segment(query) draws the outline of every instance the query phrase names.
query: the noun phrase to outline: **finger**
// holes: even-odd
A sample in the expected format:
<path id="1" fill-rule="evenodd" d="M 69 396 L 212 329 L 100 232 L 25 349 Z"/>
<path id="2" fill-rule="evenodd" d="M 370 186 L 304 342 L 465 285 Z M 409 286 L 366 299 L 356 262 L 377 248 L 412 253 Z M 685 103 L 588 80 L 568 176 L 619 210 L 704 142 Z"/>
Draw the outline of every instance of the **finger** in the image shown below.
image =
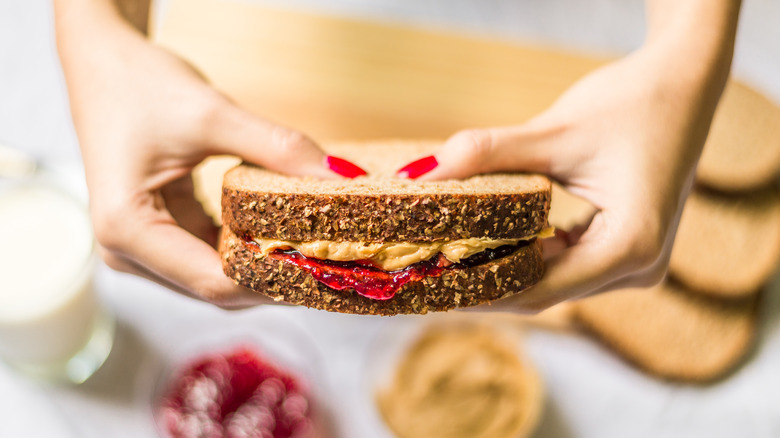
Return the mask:
<path id="1" fill-rule="evenodd" d="M 345 160 L 329 160 L 327 154 L 311 139 L 299 131 L 274 124 L 259 118 L 242 109 L 227 103 L 215 118 L 207 134 L 207 142 L 211 149 L 208 154 L 226 154 L 237 155 L 248 161 L 277 172 L 300 176 L 308 175 L 320 178 L 336 178 L 340 176 L 353 177 L 366 174 L 359 167 Z"/>
<path id="2" fill-rule="evenodd" d="M 555 129 L 538 127 L 533 124 L 516 127 L 495 128 L 463 131 L 451 137 L 433 156 L 437 165 L 431 167 L 429 171 L 417 176 L 422 180 L 461 178 L 483 173 L 506 171 L 521 171 L 548 174 L 555 177 L 553 163 L 561 160 L 558 150 L 559 137 L 554 135 Z"/>
<path id="3" fill-rule="evenodd" d="M 567 231 L 555 228 L 553 236 L 541 240 L 543 256 L 545 260 L 549 259 L 559 254 L 569 246 L 569 237 Z"/>
<path id="4" fill-rule="evenodd" d="M 158 284 L 168 289 L 187 297 L 206 302 L 203 298 L 193 294 L 189 291 L 157 275 L 134 261 L 119 254 L 100 247 L 101 256 L 105 263 L 113 270 L 141 277 Z M 225 303 L 222 308 L 228 310 L 239 310 L 269 304 L 284 304 L 274 302 L 272 299 L 258 294 L 252 294 L 255 296 L 247 296 L 245 300 L 237 300 L 231 303 Z"/>
<path id="5" fill-rule="evenodd" d="M 233 283 L 224 273 L 219 255 L 211 246 L 178 226 L 170 215 L 163 209 L 144 216 L 131 218 L 124 222 L 126 239 L 117 247 L 122 248 L 123 255 L 153 275 L 200 299 L 224 308 L 263 303 L 266 300 L 258 300 L 259 295 Z"/>

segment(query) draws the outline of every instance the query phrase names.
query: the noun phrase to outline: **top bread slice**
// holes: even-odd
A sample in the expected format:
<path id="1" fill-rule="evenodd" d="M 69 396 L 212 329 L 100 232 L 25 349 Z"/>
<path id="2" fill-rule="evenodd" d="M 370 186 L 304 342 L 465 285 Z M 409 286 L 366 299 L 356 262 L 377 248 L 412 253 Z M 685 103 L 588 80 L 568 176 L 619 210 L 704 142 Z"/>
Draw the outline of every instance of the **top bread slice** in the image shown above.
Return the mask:
<path id="1" fill-rule="evenodd" d="M 520 239 L 534 236 L 546 227 L 550 200 L 551 182 L 545 177 L 536 175 L 506 174 L 480 175 L 463 180 L 421 181 L 396 178 L 394 174 L 399 168 L 416 159 L 433 153 L 441 143 L 425 141 L 384 141 L 372 143 L 326 145 L 326 153 L 349 160 L 366 170 L 369 175 L 350 180 L 344 179 L 325 180 L 281 175 L 258 167 L 244 164 L 228 171 L 224 178 L 222 200 L 223 224 L 239 235 L 297 241 L 324 240 L 386 242 L 420 242 L 469 238 Z"/>
<path id="2" fill-rule="evenodd" d="M 727 86 L 715 114 L 710 132 L 697 169 L 697 180 L 700 184 L 723 191 L 730 192 L 748 190 L 767 185 L 780 175 L 780 108 L 758 92 L 743 84 L 732 81 Z"/>

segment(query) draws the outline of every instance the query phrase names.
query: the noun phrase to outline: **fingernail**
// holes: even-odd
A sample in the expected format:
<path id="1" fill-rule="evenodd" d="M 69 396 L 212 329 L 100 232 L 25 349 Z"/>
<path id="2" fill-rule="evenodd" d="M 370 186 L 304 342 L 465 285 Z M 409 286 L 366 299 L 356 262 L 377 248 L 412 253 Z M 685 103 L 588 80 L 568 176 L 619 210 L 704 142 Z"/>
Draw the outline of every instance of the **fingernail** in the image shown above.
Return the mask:
<path id="1" fill-rule="evenodd" d="M 435 157 L 432 155 L 417 160 L 410 163 L 396 172 L 397 177 L 415 179 L 429 172 L 439 165 Z"/>
<path id="2" fill-rule="evenodd" d="M 334 172 L 342 176 L 349 178 L 353 178 L 367 174 L 368 173 L 358 166 L 342 158 L 331 156 L 327 156 L 326 161 L 329 168 Z"/>

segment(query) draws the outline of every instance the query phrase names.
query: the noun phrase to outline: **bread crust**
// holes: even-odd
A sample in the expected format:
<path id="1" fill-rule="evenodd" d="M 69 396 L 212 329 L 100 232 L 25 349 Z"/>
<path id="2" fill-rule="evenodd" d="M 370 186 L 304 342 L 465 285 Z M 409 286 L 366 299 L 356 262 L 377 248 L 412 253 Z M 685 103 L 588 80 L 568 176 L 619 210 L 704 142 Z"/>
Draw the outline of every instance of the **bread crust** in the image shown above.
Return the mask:
<path id="1" fill-rule="evenodd" d="M 550 202 L 550 191 L 510 194 L 475 195 L 469 194 L 430 194 L 342 195 L 269 193 L 241 190 L 225 186 L 222 198 L 223 224 L 239 234 L 247 234 L 255 237 L 302 241 L 323 240 L 388 242 L 395 241 L 418 242 L 437 240 L 453 240 L 475 237 L 488 237 L 494 239 L 518 239 L 533 235 L 545 228 Z"/>
<path id="2" fill-rule="evenodd" d="M 334 312 L 371 315 L 422 314 L 435 311 L 444 311 L 459 307 L 468 307 L 516 294 L 538 282 L 542 276 L 544 269 L 540 243 L 536 241 L 521 248 L 513 254 L 485 264 L 464 269 L 447 271 L 439 277 L 431 277 L 404 285 L 391 300 L 381 301 L 364 297 L 351 290 L 334 290 L 319 282 L 306 271 L 277 259 L 266 257 L 250 248 L 229 229 L 223 227 L 220 248 L 224 272 L 238 284 L 268 296 L 276 300 Z"/>

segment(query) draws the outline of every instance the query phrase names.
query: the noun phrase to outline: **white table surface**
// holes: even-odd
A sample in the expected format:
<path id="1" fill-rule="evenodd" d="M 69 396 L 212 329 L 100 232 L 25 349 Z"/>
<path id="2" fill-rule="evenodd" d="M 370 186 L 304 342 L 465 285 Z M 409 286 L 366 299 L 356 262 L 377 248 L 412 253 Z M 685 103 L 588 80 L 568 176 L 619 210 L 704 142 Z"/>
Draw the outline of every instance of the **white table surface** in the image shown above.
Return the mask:
<path id="1" fill-rule="evenodd" d="M 257 309 L 235 313 L 225 312 L 178 296 L 144 280 L 117 273 L 100 266 L 95 286 L 108 307 L 115 313 L 119 326 L 115 347 L 105 366 L 89 381 L 80 387 L 46 386 L 19 377 L 0 363 L 0 438 L 29 437 L 150 437 L 155 435 L 147 406 L 156 370 L 182 346 L 210 331 L 264 332 L 262 336 L 275 336 L 262 321 L 283 316 L 287 322 L 279 325 L 280 332 L 298 331 L 307 334 L 311 366 L 320 372 L 341 436 L 355 438 L 384 436 L 376 427 L 364 383 L 366 352 L 377 332 L 403 320 L 337 315 L 303 309 Z M 587 337 L 536 330 L 527 334 L 526 349 L 544 377 L 548 393 L 545 415 L 535 437 L 780 437 L 780 278 L 776 278 L 763 305 L 758 344 L 743 366 L 725 380 L 704 387 L 666 383 L 640 373 Z M 624 52 L 640 43 L 643 30 L 641 1 L 483 1 L 342 0 L 325 3 L 314 0 L 296 0 L 294 4 L 336 13 L 490 32 L 506 37 L 599 51 Z M 69 119 L 65 90 L 54 47 L 48 0 L 1 0 L 0 5 L 0 140 L 56 164 L 70 179 L 74 191 L 83 190 L 76 140 Z M 773 0 L 745 0 L 735 59 L 735 72 L 780 103 L 780 2 Z"/>

